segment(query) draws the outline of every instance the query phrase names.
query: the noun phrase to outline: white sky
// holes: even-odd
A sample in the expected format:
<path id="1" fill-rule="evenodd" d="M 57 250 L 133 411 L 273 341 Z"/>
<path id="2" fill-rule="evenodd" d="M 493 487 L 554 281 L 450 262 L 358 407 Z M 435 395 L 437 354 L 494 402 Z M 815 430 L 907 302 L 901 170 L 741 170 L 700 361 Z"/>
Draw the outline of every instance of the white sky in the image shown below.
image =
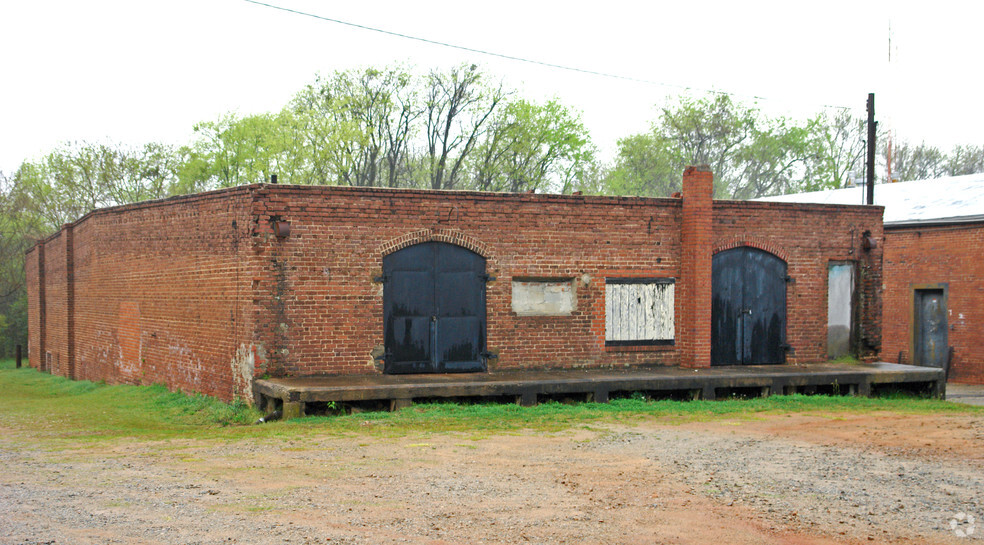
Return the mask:
<path id="1" fill-rule="evenodd" d="M 4 0 L 0 7 L 0 171 L 11 173 L 24 159 L 34 159 L 69 140 L 188 143 L 194 122 L 212 120 L 231 110 L 243 114 L 278 110 L 318 72 L 405 62 L 422 70 L 475 62 L 531 99 L 557 98 L 579 111 L 604 157 L 611 157 L 617 138 L 645 130 L 667 97 L 682 92 L 678 86 L 733 92 L 746 104 L 757 103 L 765 112 L 803 118 L 827 105 L 849 106 L 862 116 L 868 91 L 876 93 L 877 118 L 894 129 L 900 139 L 948 148 L 956 144 L 984 144 L 984 108 L 980 104 L 984 40 L 984 1 L 888 2 L 841 1 L 807 2 L 692 1 L 688 2 L 498 0 L 494 2 L 432 1 L 268 0 L 274 4 L 401 33 L 558 64 L 666 83 L 661 86 L 573 73 L 429 45 L 287 13 L 237 0 L 170 0 L 155 2 L 127 0 Z M 890 23 L 892 30 L 892 64 L 888 62 Z"/>

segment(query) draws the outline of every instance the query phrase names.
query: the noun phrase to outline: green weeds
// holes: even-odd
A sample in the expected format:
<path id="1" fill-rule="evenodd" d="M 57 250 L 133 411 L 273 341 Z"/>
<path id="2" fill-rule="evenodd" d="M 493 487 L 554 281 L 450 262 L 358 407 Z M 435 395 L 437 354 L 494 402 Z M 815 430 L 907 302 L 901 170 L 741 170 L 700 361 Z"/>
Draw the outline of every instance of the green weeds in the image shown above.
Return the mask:
<path id="1" fill-rule="evenodd" d="M 524 430 L 555 432 L 572 428 L 591 429 L 611 423 L 636 423 L 644 420 L 670 424 L 728 419 L 752 419 L 771 414 L 810 413 L 829 415 L 870 412 L 984 414 L 983 408 L 897 394 L 876 398 L 795 395 L 720 401 L 649 401 L 642 395 L 616 399 L 606 404 L 546 402 L 534 407 L 487 403 L 465 404 L 443 403 L 417 404 L 397 412 L 371 412 L 339 416 L 318 416 L 251 426 L 262 414 L 240 401 L 227 404 L 206 396 L 171 392 L 162 386 L 126 386 L 67 380 L 28 368 L 15 369 L 12 360 L 0 361 L 0 426 L 10 431 L 7 438 L 44 444 L 47 448 L 76 448 L 94 442 L 132 438 L 146 440 L 233 440 L 245 438 L 293 438 L 313 434 L 331 434 L 355 437 L 402 437 L 441 433 L 460 433 L 471 439 Z"/>

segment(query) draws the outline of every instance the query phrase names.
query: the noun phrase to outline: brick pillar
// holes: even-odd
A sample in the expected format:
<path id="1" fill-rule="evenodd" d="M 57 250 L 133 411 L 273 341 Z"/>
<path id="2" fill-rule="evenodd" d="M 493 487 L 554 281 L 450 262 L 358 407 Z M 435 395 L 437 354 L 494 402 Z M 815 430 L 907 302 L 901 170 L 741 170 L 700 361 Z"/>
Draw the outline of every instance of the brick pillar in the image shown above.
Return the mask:
<path id="1" fill-rule="evenodd" d="M 64 375 L 71 379 L 76 379 L 75 344 L 75 295 L 74 272 L 74 224 L 69 223 L 64 225 L 66 256 L 66 304 L 67 318 L 66 322 L 67 332 L 67 368 Z"/>
<path id="2" fill-rule="evenodd" d="M 686 367 L 710 367 L 711 341 L 712 219 L 713 174 L 707 165 L 689 167 L 684 171 L 682 184 L 683 192 L 681 236 L 682 251 L 680 291 L 683 302 L 682 328 L 680 332 L 682 365 Z"/>
<path id="3" fill-rule="evenodd" d="M 38 321 L 38 340 L 37 369 L 40 371 L 51 371 L 47 368 L 46 323 L 46 274 L 45 245 L 43 240 L 38 243 Z"/>

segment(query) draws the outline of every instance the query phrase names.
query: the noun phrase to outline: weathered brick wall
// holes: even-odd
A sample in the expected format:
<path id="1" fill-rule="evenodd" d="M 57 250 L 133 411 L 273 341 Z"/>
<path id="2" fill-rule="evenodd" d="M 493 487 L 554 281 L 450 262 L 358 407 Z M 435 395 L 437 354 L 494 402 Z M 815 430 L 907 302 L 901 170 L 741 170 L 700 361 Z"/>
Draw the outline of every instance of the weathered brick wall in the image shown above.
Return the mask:
<path id="1" fill-rule="evenodd" d="M 681 348 L 683 365 L 695 367 L 711 367 L 711 361 L 712 258 L 713 216 L 713 174 L 705 167 L 688 167 L 683 178 L 683 201 L 681 221 L 681 247 L 682 273 L 680 299 L 686 302 L 681 315 Z"/>
<path id="2" fill-rule="evenodd" d="M 41 261 L 43 252 L 43 246 L 34 246 L 25 255 L 25 272 L 28 309 L 28 365 L 35 368 L 40 369 L 42 358 L 42 335 L 41 300 L 42 292 L 40 284 L 42 277 L 40 273 L 42 265 Z"/>
<path id="3" fill-rule="evenodd" d="M 45 257 L 44 288 L 46 297 L 45 308 L 45 354 L 42 354 L 42 369 L 61 376 L 68 376 L 68 360 L 69 356 L 68 335 L 68 294 L 66 235 L 63 230 L 45 240 Z M 47 358 L 50 353 L 50 362 Z"/>
<path id="4" fill-rule="evenodd" d="M 250 398 L 249 381 L 258 375 L 380 373 L 383 338 L 382 260 L 385 255 L 416 243 L 441 240 L 468 248 L 487 258 L 487 272 L 496 278 L 487 285 L 488 349 L 499 356 L 489 361 L 490 370 L 658 365 L 706 365 L 709 354 L 709 270 L 703 284 L 688 288 L 683 267 L 683 202 L 679 199 L 626 198 L 263 185 L 251 186 L 97 211 L 73 224 L 71 253 L 64 230 L 31 252 L 45 255 L 43 299 L 38 276 L 28 265 L 28 282 L 39 285 L 30 320 L 37 320 L 44 302 L 47 346 L 67 352 L 68 324 L 66 316 L 67 258 L 73 268 L 75 361 L 77 378 L 132 383 L 160 383 L 230 399 L 236 395 Z M 812 362 L 825 360 L 827 261 L 856 259 L 864 271 L 865 342 L 876 348 L 880 342 L 881 209 L 776 203 L 717 202 L 695 215 L 689 239 L 705 247 L 691 254 L 691 267 L 708 266 L 712 252 L 744 243 L 763 248 L 787 260 L 795 282 L 789 286 L 787 336 L 794 349 L 789 361 Z M 654 346 L 605 346 L 605 277 L 653 277 L 677 279 L 675 303 L 676 344 Z M 564 316 L 519 316 L 511 309 L 513 279 L 570 280 L 576 293 L 576 310 Z M 869 253 L 861 249 L 861 234 L 868 229 L 880 246 Z M 275 223 L 289 224 L 290 236 L 277 237 Z M 701 179 L 710 184 L 710 172 L 695 171 Z M 32 329 L 32 348 L 41 340 Z"/>
<path id="5" fill-rule="evenodd" d="M 984 383 L 984 261 L 984 223 L 965 225 L 905 227 L 887 227 L 885 248 L 884 343 L 883 357 L 887 362 L 912 363 L 913 321 L 914 308 L 913 285 L 946 284 L 949 333 L 949 345 L 955 348 L 949 378 L 957 382 Z"/>
<path id="6" fill-rule="evenodd" d="M 288 373 L 377 373 L 381 366 L 371 357 L 382 350 L 382 288 L 371 280 L 381 274 L 382 255 L 401 247 L 429 240 L 452 240 L 487 257 L 489 272 L 498 279 L 488 286 L 488 347 L 500 356 L 488 364 L 493 371 L 523 367 L 591 367 L 641 364 L 706 365 L 710 339 L 696 340 L 691 353 L 684 357 L 680 341 L 686 324 L 704 325 L 709 337 L 709 307 L 699 322 L 692 320 L 695 297 L 682 290 L 676 298 L 677 346 L 610 348 L 604 345 L 604 282 L 606 276 L 644 276 L 681 278 L 681 202 L 675 199 L 607 198 L 299 187 L 265 187 L 259 191 L 256 212 L 263 237 L 254 237 L 264 267 L 258 299 L 269 301 L 266 308 L 257 308 L 258 341 L 270 347 L 275 369 Z M 778 253 L 789 262 L 789 274 L 795 278 L 788 295 L 788 341 L 792 346 L 790 362 L 817 362 L 826 360 L 826 286 L 828 261 L 857 260 L 862 277 L 863 347 L 870 354 L 880 347 L 881 208 L 768 203 L 720 202 L 714 204 L 713 238 L 716 250 L 745 243 Z M 577 279 L 577 310 L 571 316 L 516 316 L 509 306 L 513 278 Z M 279 240 L 268 232 L 271 216 L 291 223 L 291 237 Z M 861 250 L 861 237 L 868 230 L 880 246 L 871 251 Z M 709 298 L 709 274 L 704 288 Z M 700 354 L 700 361 L 683 362 Z"/>
<path id="7" fill-rule="evenodd" d="M 411 244 L 433 240 L 454 242 L 487 257 L 487 272 L 497 278 L 487 286 L 488 348 L 499 355 L 489 363 L 490 370 L 547 367 L 591 367 L 630 364 L 679 364 L 679 354 L 675 347 L 616 348 L 604 346 L 604 297 L 606 276 L 638 276 L 679 277 L 680 233 L 679 229 L 680 201 L 672 199 L 613 198 L 363 189 L 331 187 L 268 186 L 258 190 L 256 212 L 259 220 L 254 241 L 263 268 L 256 298 L 267 302 L 257 308 L 258 341 L 269 347 L 273 368 L 286 373 L 379 373 L 382 366 L 372 358 L 382 350 L 383 336 L 382 285 L 372 280 L 382 274 L 382 256 Z M 570 316 L 516 316 L 511 309 L 511 283 L 514 278 L 575 279 L 577 308 Z M 291 236 L 281 240 L 272 235 L 269 220 L 272 216 L 290 222 Z M 684 312 L 682 301 L 677 303 L 678 314 Z"/>
<path id="8" fill-rule="evenodd" d="M 882 207 L 736 201 L 715 201 L 714 206 L 714 220 L 713 233 L 715 252 L 742 245 L 753 246 L 773 253 L 786 261 L 792 282 L 787 284 L 787 343 L 793 347 L 786 357 L 788 363 L 806 363 L 824 361 L 826 357 L 827 327 L 827 266 L 830 261 L 856 261 L 859 274 L 858 289 L 861 330 L 859 347 L 863 356 L 873 357 L 881 346 L 881 274 L 883 246 Z M 862 237 L 866 231 L 876 241 L 877 247 L 869 251 L 862 249 Z"/>
<path id="9" fill-rule="evenodd" d="M 70 355 L 74 353 L 76 378 L 136 384 L 164 383 L 173 388 L 204 393 L 228 400 L 236 396 L 251 398 L 251 381 L 261 360 L 252 344 L 251 254 L 249 245 L 251 189 L 243 188 L 95 211 L 43 242 L 32 253 L 43 250 L 46 265 L 44 278 L 47 351 L 52 352 L 53 372 L 68 376 Z M 29 310 L 32 326 L 40 315 L 37 302 Z M 27 266 L 28 284 L 37 284 L 35 270 Z M 31 347 L 41 342 L 32 327 Z"/>

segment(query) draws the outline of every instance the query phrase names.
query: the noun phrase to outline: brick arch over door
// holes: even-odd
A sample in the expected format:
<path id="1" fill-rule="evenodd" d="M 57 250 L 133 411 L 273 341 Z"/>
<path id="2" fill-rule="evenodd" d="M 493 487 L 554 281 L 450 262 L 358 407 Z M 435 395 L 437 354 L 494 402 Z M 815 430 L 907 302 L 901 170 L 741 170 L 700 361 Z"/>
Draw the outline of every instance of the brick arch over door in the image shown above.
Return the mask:
<path id="1" fill-rule="evenodd" d="M 383 257 L 407 247 L 427 242 L 442 242 L 466 248 L 488 260 L 494 259 L 489 244 L 455 229 L 424 229 L 408 233 L 384 242 L 379 248 L 377 254 Z"/>
<path id="2" fill-rule="evenodd" d="M 783 247 L 771 241 L 748 237 L 742 235 L 716 241 L 713 247 L 713 254 L 717 254 L 724 251 L 744 246 L 759 249 L 774 255 L 783 261 L 788 262 L 788 255 Z"/>

